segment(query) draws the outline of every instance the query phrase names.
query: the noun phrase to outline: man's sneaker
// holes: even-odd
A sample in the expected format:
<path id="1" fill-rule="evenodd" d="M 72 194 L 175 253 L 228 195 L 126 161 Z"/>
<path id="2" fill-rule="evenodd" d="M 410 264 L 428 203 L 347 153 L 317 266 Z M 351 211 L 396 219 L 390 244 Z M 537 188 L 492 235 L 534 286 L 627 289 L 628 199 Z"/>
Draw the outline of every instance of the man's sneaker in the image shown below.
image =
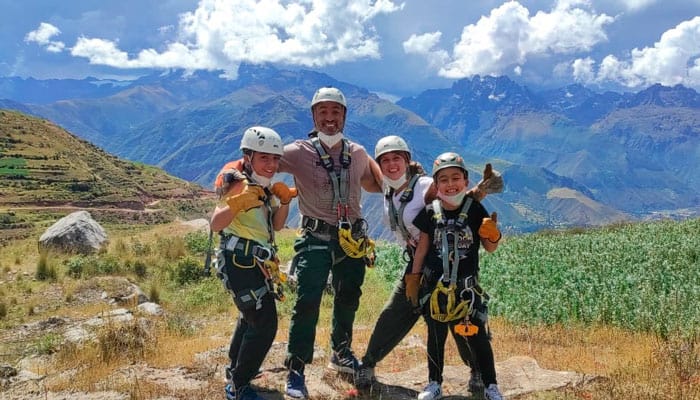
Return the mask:
<path id="1" fill-rule="evenodd" d="M 371 386 L 374 379 L 374 368 L 360 364 L 360 368 L 356 370 L 355 377 L 355 387 L 362 389 L 367 388 Z"/>
<path id="2" fill-rule="evenodd" d="M 484 398 L 487 400 L 503 400 L 503 398 L 499 390 L 497 385 L 492 383 L 488 387 L 484 389 Z"/>
<path id="3" fill-rule="evenodd" d="M 328 367 L 333 370 L 344 373 L 353 374 L 358 370 L 360 366 L 359 362 L 354 355 L 351 350 L 346 350 L 341 352 L 337 352 L 333 351 L 331 357 Z"/>
<path id="4" fill-rule="evenodd" d="M 484 390 L 484 384 L 481 375 L 481 373 L 477 370 L 473 368 L 471 370 L 471 375 L 468 384 L 469 391 L 472 393 L 476 393 L 480 392 Z"/>
<path id="5" fill-rule="evenodd" d="M 303 374 L 294 370 L 289 370 L 286 387 L 286 394 L 293 398 L 304 399 L 308 396 L 308 392 L 305 383 L 305 378 Z"/>
<path id="6" fill-rule="evenodd" d="M 442 398 L 442 391 L 441 384 L 435 381 L 431 381 L 417 397 L 418 400 L 433 400 Z"/>

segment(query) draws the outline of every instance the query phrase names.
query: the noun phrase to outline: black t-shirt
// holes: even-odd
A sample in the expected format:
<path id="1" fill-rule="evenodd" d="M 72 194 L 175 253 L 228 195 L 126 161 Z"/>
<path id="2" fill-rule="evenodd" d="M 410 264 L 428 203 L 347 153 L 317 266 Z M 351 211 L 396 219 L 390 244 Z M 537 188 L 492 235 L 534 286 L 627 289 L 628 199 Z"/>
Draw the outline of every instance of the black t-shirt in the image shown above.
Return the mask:
<path id="1" fill-rule="evenodd" d="M 458 277 L 463 278 L 471 275 L 477 277 L 479 266 L 478 252 L 480 244 L 479 228 L 484 218 L 489 216 L 483 205 L 473 199 L 467 211 L 467 225 L 463 230 L 448 229 L 448 240 L 450 253 L 454 253 L 454 239 L 450 231 L 454 231 L 458 238 L 457 243 L 457 253 L 460 258 L 458 272 Z M 419 212 L 413 223 L 420 231 L 429 234 L 431 246 L 426 256 L 424 267 L 432 270 L 430 274 L 439 278 L 443 272 L 442 257 L 442 246 L 441 231 L 437 229 L 437 221 L 433 218 L 434 212 L 430 205 Z M 442 210 L 446 225 L 453 228 L 464 203 L 469 199 L 466 198 L 457 210 Z M 453 266 L 450 260 L 449 267 Z"/>

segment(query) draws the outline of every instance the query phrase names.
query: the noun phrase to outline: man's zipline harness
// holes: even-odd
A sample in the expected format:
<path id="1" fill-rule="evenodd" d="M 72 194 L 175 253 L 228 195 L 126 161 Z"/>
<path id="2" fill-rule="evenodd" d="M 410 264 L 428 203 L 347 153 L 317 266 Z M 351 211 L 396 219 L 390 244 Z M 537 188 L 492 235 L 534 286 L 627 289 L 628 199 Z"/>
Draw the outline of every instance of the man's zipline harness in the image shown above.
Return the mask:
<path id="1" fill-rule="evenodd" d="M 416 174 L 411 177 L 407 186 L 402 193 L 399 199 L 400 205 L 398 211 L 394 205 L 393 200 L 394 188 L 389 188 L 385 194 L 388 204 L 388 215 L 390 223 L 390 227 L 391 231 L 395 231 L 398 229 L 406 244 L 404 259 L 406 255 L 412 260 L 415 248 L 412 244 L 412 239 L 404 222 L 403 216 L 405 208 L 409 202 L 413 199 L 415 186 L 420 176 Z"/>
<path id="2" fill-rule="evenodd" d="M 373 266 L 375 255 L 375 243 L 367 235 L 366 220 L 358 221 L 354 224 L 356 229 L 355 236 L 353 236 L 353 227 L 348 218 L 349 169 L 351 162 L 350 146 L 347 139 L 342 139 L 342 147 L 340 155 L 340 161 L 341 167 L 339 173 L 335 169 L 334 160 L 324 149 L 318 137 L 315 136 L 309 139 L 320 158 L 321 164 L 327 172 L 333 187 L 333 203 L 336 208 L 338 241 L 345 254 L 352 258 L 364 258 L 368 266 Z M 334 227 L 322 220 L 304 216 L 302 220 L 302 228 L 318 233 L 332 235 Z"/>
<path id="3" fill-rule="evenodd" d="M 463 319 L 468 323 L 470 318 L 478 318 L 485 322 L 486 316 L 477 306 L 488 301 L 488 296 L 478 284 L 474 276 L 469 276 L 464 279 L 463 288 L 458 294 L 458 272 L 460 258 L 464 255 L 459 253 L 458 245 L 459 237 L 459 232 L 469 228 L 467 224 L 468 216 L 467 212 L 472 203 L 472 198 L 468 197 L 460 210 L 457 218 L 453 224 L 446 223 L 442 208 L 439 200 L 434 200 L 431 205 L 434 213 L 433 217 L 436 223 L 436 231 L 440 234 L 441 247 L 440 252 L 442 261 L 443 273 L 435 288 L 430 295 L 430 313 L 432 318 L 440 322 L 446 322 Z M 452 252 L 450 250 L 449 237 L 453 238 Z"/>

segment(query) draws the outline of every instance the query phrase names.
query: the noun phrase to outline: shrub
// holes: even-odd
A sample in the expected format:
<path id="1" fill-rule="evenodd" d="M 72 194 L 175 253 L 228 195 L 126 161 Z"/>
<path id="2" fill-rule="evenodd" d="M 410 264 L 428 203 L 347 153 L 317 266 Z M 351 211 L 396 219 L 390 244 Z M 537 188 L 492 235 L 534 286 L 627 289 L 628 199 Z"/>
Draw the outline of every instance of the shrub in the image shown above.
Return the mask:
<path id="1" fill-rule="evenodd" d="M 59 349 L 61 342 L 61 336 L 52 332 L 50 332 L 42 336 L 37 339 L 33 346 L 37 354 L 42 355 L 49 355 L 55 353 Z"/>
<path id="2" fill-rule="evenodd" d="M 178 315 L 174 315 L 167 318 L 167 329 L 170 331 L 182 336 L 193 336 L 196 332 L 196 327 L 191 323 L 189 319 L 183 316 Z"/>
<path id="3" fill-rule="evenodd" d="M 155 248 L 156 246 L 155 252 L 161 257 L 166 260 L 177 260 L 185 256 L 187 253 L 186 247 L 183 238 L 179 237 L 159 237 L 156 241 Z"/>
<path id="4" fill-rule="evenodd" d="M 40 255 L 36 271 L 35 276 L 37 280 L 44 281 L 48 280 L 55 281 L 57 277 L 57 273 L 54 266 L 49 264 L 47 260 L 47 253 L 43 251 Z"/>
<path id="5" fill-rule="evenodd" d="M 199 231 L 195 232 L 190 232 L 185 235 L 184 240 L 187 249 L 190 253 L 197 254 L 206 254 L 209 248 L 208 232 Z"/>
<path id="6" fill-rule="evenodd" d="M 198 280 L 202 278 L 202 271 L 203 267 L 198 259 L 191 256 L 187 256 L 179 260 L 175 266 L 172 272 L 171 280 L 181 286 Z"/>
<path id="7" fill-rule="evenodd" d="M 144 256 L 150 254 L 151 250 L 150 246 L 141 242 L 137 240 L 135 240 L 132 244 L 132 251 L 135 255 L 140 256 Z"/>
<path id="8" fill-rule="evenodd" d="M 160 302 L 160 291 L 157 285 L 153 284 L 152 284 L 149 291 L 149 298 L 151 302 L 159 304 Z"/>
<path id="9" fill-rule="evenodd" d="M 141 279 L 145 278 L 147 275 L 147 269 L 146 265 L 143 261 L 139 260 L 136 260 L 133 265 L 133 270 L 137 277 Z"/>
<path id="10" fill-rule="evenodd" d="M 82 276 L 86 265 L 89 260 L 84 256 L 74 256 L 64 262 L 67 268 L 67 274 L 71 277 L 78 279 Z"/>
<path id="11" fill-rule="evenodd" d="M 103 362 L 110 362 L 116 359 L 122 358 L 126 358 L 130 360 L 139 359 L 143 359 L 147 350 L 156 348 L 156 337 L 148 331 L 135 320 L 129 323 L 121 325 L 106 325 L 98 334 L 98 345 Z"/>
<path id="12" fill-rule="evenodd" d="M 121 272 L 121 269 L 119 265 L 119 260 L 114 256 L 106 254 L 100 257 L 96 260 L 95 271 L 96 274 L 106 275 Z"/>
<path id="13" fill-rule="evenodd" d="M 383 281 L 391 288 L 402 276 L 407 262 L 403 260 L 403 248 L 395 244 L 386 244 L 384 245 L 378 246 L 376 250 L 377 254 L 375 266 L 381 276 Z"/>

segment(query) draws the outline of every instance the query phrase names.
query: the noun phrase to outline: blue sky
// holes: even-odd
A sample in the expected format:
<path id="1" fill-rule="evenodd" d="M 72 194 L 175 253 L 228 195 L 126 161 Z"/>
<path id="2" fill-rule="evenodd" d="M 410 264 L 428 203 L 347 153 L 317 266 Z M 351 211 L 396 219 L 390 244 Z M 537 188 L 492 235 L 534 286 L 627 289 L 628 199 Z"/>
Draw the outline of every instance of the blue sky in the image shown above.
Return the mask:
<path id="1" fill-rule="evenodd" d="M 532 87 L 557 87 L 577 82 L 596 90 L 609 89 L 635 91 L 655 83 L 669 85 L 682 84 L 700 91 L 700 0 L 563 0 L 541 1 L 441 0 L 324 0 L 261 0 L 132 0 L 110 1 L 80 0 L 0 0 L 0 76 L 34 77 L 39 79 L 96 77 L 129 78 L 171 68 L 217 70 L 235 80 L 240 62 L 272 63 L 280 68 L 317 70 L 377 92 L 401 96 L 416 94 L 425 89 L 447 87 L 458 79 L 479 75 L 505 75 Z"/>

